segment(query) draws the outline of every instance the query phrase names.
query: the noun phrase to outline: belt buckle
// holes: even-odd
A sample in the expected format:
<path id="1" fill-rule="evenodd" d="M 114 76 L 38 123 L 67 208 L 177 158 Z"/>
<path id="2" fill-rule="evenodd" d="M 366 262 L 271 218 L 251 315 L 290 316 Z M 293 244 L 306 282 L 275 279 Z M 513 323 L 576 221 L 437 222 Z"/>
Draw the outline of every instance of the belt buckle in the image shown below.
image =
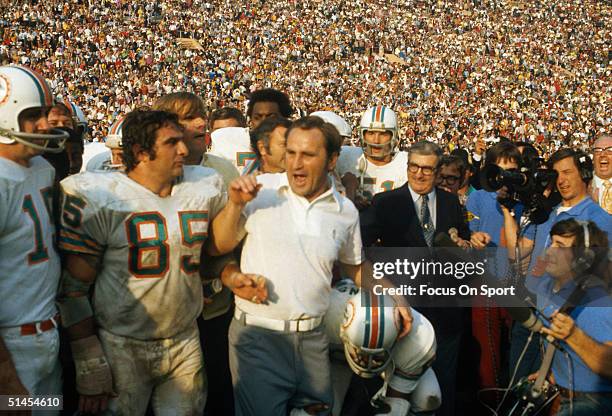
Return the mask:
<path id="1" fill-rule="evenodd" d="M 314 318 L 306 316 L 307 315 L 301 315 L 296 321 L 297 323 L 296 328 L 296 332 L 300 332 L 300 322 L 309 320 L 314 319 Z M 306 331 L 308 330 L 303 330 Z"/>

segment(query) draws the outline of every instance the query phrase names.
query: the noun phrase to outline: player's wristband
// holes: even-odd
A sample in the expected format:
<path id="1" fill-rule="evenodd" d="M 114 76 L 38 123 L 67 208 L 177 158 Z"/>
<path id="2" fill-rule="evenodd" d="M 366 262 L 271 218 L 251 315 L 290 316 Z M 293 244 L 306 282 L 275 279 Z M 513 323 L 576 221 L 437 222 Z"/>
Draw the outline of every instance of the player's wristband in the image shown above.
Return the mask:
<path id="1" fill-rule="evenodd" d="M 76 372 L 76 386 L 79 394 L 86 395 L 96 395 L 112 393 L 112 377 L 110 368 L 103 351 L 99 339 L 94 335 L 73 341 L 70 344 L 72 349 Z"/>

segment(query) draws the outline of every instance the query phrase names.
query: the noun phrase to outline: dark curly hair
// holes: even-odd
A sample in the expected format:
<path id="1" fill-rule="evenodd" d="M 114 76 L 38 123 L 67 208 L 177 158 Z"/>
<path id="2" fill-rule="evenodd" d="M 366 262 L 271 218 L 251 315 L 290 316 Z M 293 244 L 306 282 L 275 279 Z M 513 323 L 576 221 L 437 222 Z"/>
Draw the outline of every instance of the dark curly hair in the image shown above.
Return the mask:
<path id="1" fill-rule="evenodd" d="M 252 93 L 248 103 L 247 112 L 247 116 L 251 118 L 254 107 L 257 102 L 273 102 L 277 103 L 281 114 L 283 117 L 288 118 L 295 112 L 291 105 L 288 95 L 281 91 L 270 88 L 257 90 Z"/>
<path id="2" fill-rule="evenodd" d="M 156 140 L 156 134 L 158 130 L 168 124 L 172 124 L 182 130 L 176 114 L 165 111 L 147 110 L 139 109 L 131 112 L 126 115 L 122 129 L 122 138 L 123 160 L 127 172 L 134 169 L 138 163 L 137 156 L 137 151 L 143 151 L 149 154 L 151 159 L 155 159 L 155 153 L 154 148 Z M 137 145 L 139 149 L 135 149 Z"/>

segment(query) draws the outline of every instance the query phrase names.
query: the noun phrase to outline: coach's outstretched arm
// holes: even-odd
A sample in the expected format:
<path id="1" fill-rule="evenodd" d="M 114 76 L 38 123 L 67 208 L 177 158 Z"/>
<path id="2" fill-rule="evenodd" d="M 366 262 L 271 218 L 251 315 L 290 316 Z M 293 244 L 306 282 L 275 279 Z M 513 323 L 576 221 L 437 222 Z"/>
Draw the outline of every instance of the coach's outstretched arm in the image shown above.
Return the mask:
<path id="1" fill-rule="evenodd" d="M 106 410 L 109 398 L 113 395 L 111 371 L 96 333 L 95 324 L 89 298 L 90 287 L 94 283 L 98 272 L 99 260 L 96 256 L 86 255 L 67 254 L 61 280 L 58 302 L 63 324 L 67 328 L 76 369 L 76 386 L 80 395 L 79 404 L 79 411 L 86 413 L 97 413 Z"/>
<path id="2" fill-rule="evenodd" d="M 214 256 L 228 253 L 236 247 L 244 236 L 242 210 L 247 203 L 255 198 L 261 186 L 256 180 L 255 176 L 250 175 L 240 177 L 231 182 L 228 188 L 229 199 L 226 205 L 223 209 L 213 220 L 211 225 L 206 247 L 207 253 Z"/>

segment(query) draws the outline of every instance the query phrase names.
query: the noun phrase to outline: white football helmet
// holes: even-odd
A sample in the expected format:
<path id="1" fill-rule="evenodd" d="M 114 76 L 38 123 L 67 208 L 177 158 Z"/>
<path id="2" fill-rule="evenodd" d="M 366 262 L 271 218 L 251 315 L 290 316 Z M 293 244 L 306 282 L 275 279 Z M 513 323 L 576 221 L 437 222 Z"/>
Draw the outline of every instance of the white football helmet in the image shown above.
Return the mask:
<path id="1" fill-rule="evenodd" d="M 105 140 L 105 145 L 110 149 L 118 149 L 122 147 L 122 129 L 124 122 L 125 116 L 119 116 L 111 126 Z"/>
<path id="2" fill-rule="evenodd" d="M 397 117 L 394 111 L 385 106 L 376 106 L 367 109 L 362 115 L 359 128 L 359 135 L 360 143 L 366 156 L 378 158 L 383 158 L 395 152 L 398 144 L 398 126 Z M 378 144 L 366 142 L 363 134 L 367 131 L 389 131 L 393 135 L 388 143 Z M 384 149 L 381 155 L 372 155 L 372 148 Z"/>
<path id="3" fill-rule="evenodd" d="M 106 147 L 112 150 L 117 149 L 122 149 L 122 130 L 125 118 L 125 116 L 119 116 L 111 126 L 108 133 L 106 137 L 105 143 Z M 113 169 L 120 169 L 124 168 L 123 163 L 116 163 L 113 159 L 113 154 L 111 154 L 111 159 L 108 168 Z"/>
<path id="4" fill-rule="evenodd" d="M 73 119 L 73 123 L 76 128 L 77 132 L 80 134 L 82 139 L 84 139 L 88 131 L 88 121 L 85 115 L 82 110 L 78 105 L 73 102 L 68 100 L 64 100 L 63 103 L 70 111 Z"/>
<path id="5" fill-rule="evenodd" d="M 343 138 L 350 140 L 352 136 L 352 128 L 346 120 L 335 113 L 331 111 L 317 111 L 310 114 L 311 116 L 315 116 L 319 117 L 325 121 L 335 126 L 338 131 Z"/>
<path id="6" fill-rule="evenodd" d="M 0 143 L 6 144 L 21 143 L 39 150 L 55 153 L 59 153 L 63 150 L 65 141 L 69 138 L 69 133 L 56 129 L 52 129 L 47 133 L 30 133 L 22 132 L 19 123 L 19 115 L 25 110 L 33 108 L 51 108 L 54 101 L 48 84 L 40 74 L 26 67 L 17 65 L 0 66 Z"/>
<path id="7" fill-rule="evenodd" d="M 346 304 L 344 318 L 340 331 L 340 337 L 344 345 L 345 356 L 352 370 L 358 375 L 365 378 L 372 378 L 382 373 L 392 360 L 392 349 L 396 342 L 400 329 L 399 317 L 395 313 L 395 303 L 389 296 L 378 296 L 362 291 L 352 296 Z"/>

